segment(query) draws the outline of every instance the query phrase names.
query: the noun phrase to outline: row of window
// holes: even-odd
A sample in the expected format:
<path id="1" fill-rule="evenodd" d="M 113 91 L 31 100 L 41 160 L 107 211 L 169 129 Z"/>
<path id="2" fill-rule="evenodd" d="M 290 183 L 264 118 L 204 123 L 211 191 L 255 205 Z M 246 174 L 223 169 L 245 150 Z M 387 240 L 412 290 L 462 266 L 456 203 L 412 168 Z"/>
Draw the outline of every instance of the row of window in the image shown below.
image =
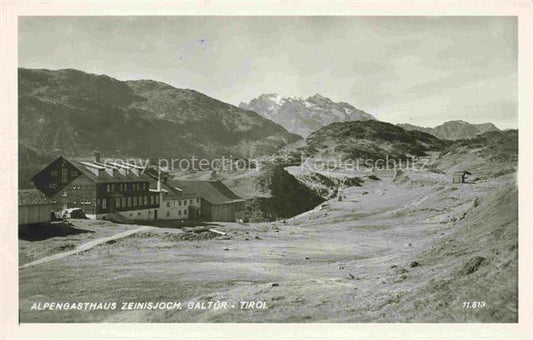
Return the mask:
<path id="1" fill-rule="evenodd" d="M 174 206 L 172 207 L 181 206 L 182 204 L 182 200 L 178 200 L 176 206 L 176 201 L 167 201 L 167 202 L 166 206 L 169 207 Z M 187 206 L 189 203 L 189 205 L 193 205 L 193 199 L 188 200 L 190 201 L 184 200 L 183 202 L 183 206 Z M 196 203 L 199 203 L 200 201 L 200 199 L 198 198 L 196 198 Z"/>
<path id="2" fill-rule="evenodd" d="M 159 196 L 155 195 L 145 196 L 135 196 L 115 198 L 108 198 L 110 199 L 105 198 L 101 199 L 101 203 L 102 209 L 107 209 L 109 204 L 114 200 L 114 207 L 119 208 L 146 206 L 148 205 L 149 198 L 150 196 L 150 205 L 155 205 L 159 204 Z M 100 205 L 100 199 L 97 200 L 97 205 Z"/>
<path id="3" fill-rule="evenodd" d="M 147 183 L 118 183 L 118 189 L 120 192 L 133 191 L 139 191 L 141 190 L 146 191 L 147 189 Z M 106 192 L 114 192 L 117 187 L 116 188 L 116 184 L 112 183 L 114 184 L 106 184 L 105 187 Z"/>
<path id="4" fill-rule="evenodd" d="M 59 171 L 55 170 L 54 170 L 50 172 L 50 175 L 53 177 L 58 177 L 59 175 Z M 80 173 L 76 170 L 72 170 L 71 172 L 71 176 L 73 177 L 77 177 L 79 174 Z M 64 176 L 68 176 L 68 169 L 62 169 L 61 171 L 61 175 Z"/>
<path id="5" fill-rule="evenodd" d="M 80 205 L 91 205 L 92 203 L 91 201 L 81 200 L 79 202 Z M 79 201 L 75 200 L 73 201 L 72 202 L 73 206 L 74 205 L 78 204 L 78 202 Z M 53 203 L 57 203 L 57 201 L 53 201 Z"/>
<path id="6" fill-rule="evenodd" d="M 187 216 L 188 215 L 188 211 L 186 210 L 183 211 L 183 216 Z M 180 210 L 178 210 L 178 216 L 181 216 L 182 215 L 182 211 Z M 167 211 L 166 216 L 169 217 L 170 217 L 170 211 Z"/>

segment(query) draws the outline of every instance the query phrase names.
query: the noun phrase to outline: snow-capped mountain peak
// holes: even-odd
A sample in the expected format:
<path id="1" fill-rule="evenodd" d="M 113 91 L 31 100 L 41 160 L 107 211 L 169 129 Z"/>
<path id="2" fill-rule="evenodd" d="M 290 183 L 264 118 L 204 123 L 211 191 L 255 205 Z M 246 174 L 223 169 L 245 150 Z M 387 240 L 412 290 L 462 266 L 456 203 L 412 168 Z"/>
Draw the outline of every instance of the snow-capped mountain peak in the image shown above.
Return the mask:
<path id="1" fill-rule="evenodd" d="M 241 103 L 238 107 L 248 110 L 254 111 L 274 121 L 283 126 L 290 131 L 305 136 L 318 129 L 333 122 L 364 120 L 376 120 L 373 116 L 346 103 L 342 102 L 337 103 L 326 97 L 316 94 L 305 99 L 300 97 L 285 97 L 275 93 L 270 93 L 261 95 L 253 99 L 248 103 Z"/>

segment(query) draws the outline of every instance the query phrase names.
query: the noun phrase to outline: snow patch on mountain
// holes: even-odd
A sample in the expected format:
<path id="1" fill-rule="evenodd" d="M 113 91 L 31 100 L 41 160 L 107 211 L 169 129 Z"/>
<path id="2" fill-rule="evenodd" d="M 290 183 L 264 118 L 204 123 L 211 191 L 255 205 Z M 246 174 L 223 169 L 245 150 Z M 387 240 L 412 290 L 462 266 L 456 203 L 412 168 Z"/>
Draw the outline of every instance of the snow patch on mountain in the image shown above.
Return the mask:
<path id="1" fill-rule="evenodd" d="M 254 111 L 263 116 L 270 119 L 286 128 L 287 130 L 305 137 L 314 131 L 326 125 L 336 122 L 366 120 L 375 120 L 375 117 L 344 102 L 335 102 L 330 99 L 319 94 L 307 98 L 297 97 L 286 97 L 273 93 L 265 94 L 253 99 L 248 103 L 242 103 L 238 106 L 243 109 Z"/>

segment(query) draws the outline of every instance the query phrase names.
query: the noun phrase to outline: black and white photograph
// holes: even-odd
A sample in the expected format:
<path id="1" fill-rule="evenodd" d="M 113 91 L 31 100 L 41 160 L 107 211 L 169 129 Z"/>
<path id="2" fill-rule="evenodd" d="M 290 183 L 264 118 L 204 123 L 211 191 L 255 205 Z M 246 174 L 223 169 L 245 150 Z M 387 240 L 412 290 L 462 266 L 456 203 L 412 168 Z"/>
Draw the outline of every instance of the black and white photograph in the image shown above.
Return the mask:
<path id="1" fill-rule="evenodd" d="M 137 323 L 366 324 L 429 323 L 519 324 L 519 308 L 519 192 L 519 132 L 519 21 L 517 16 L 403 15 L 113 15 L 26 15 L 18 17 L 16 112 L 18 209 L 17 254 L 19 324 Z"/>

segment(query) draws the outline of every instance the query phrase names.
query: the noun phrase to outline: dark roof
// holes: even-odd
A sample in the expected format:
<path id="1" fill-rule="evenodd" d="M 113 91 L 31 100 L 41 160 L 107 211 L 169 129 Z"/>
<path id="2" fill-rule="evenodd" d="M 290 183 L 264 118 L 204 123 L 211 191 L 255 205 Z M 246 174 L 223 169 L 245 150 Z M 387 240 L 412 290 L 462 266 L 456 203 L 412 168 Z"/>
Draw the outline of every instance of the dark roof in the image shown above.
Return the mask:
<path id="1" fill-rule="evenodd" d="M 186 180 L 168 180 L 169 184 L 185 191 L 194 192 L 199 196 L 212 204 L 219 204 L 230 203 L 238 201 L 244 201 L 243 199 L 234 193 L 221 182 L 217 180 L 215 181 Z"/>
<path id="2" fill-rule="evenodd" d="M 182 188 L 176 188 L 171 184 L 161 181 L 161 189 L 165 191 L 166 193 L 164 197 L 165 200 L 171 200 L 183 198 L 191 198 L 198 197 L 198 194 L 189 190 Z M 150 183 L 150 189 L 157 189 L 157 181 L 152 180 Z"/>
<path id="3" fill-rule="evenodd" d="M 470 172 L 466 171 L 457 171 L 452 174 L 456 175 L 473 175 Z"/>
<path id="4" fill-rule="evenodd" d="M 53 201 L 51 200 L 45 195 L 40 191 L 36 189 L 27 189 L 23 190 L 18 190 L 18 206 L 39 205 L 44 205 L 53 204 Z"/>
<path id="5" fill-rule="evenodd" d="M 91 163 L 93 162 L 81 161 L 70 161 L 77 169 L 85 175 L 91 180 L 97 183 L 107 183 L 130 182 L 143 182 L 151 181 L 151 179 L 148 175 L 139 173 L 138 177 L 130 171 L 126 174 L 122 174 L 117 172 L 115 176 L 110 176 L 107 172 L 103 171 L 98 175 L 89 170 L 89 166 L 82 164 L 85 163 Z"/>

